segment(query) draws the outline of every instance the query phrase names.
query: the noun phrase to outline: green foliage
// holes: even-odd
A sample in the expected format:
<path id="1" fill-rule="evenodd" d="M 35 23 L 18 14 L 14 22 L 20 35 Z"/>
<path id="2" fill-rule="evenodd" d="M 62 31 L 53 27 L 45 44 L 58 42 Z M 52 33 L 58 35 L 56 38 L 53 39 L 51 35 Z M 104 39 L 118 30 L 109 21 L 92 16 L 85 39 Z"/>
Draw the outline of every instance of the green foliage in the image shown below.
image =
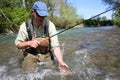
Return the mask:
<path id="1" fill-rule="evenodd" d="M 55 23 L 57 27 L 62 28 L 67 28 L 72 26 L 76 24 L 77 22 L 82 21 L 82 18 L 80 17 L 76 14 L 74 13 L 76 13 L 76 9 L 71 6 L 69 6 L 71 5 L 63 2 L 61 2 L 60 5 L 60 7 L 59 7 L 57 15 L 55 14 L 54 13 L 54 17 L 50 17 L 51 20 Z"/>
<path id="2" fill-rule="evenodd" d="M 106 26 L 111 25 L 109 26 L 113 25 L 113 21 L 112 20 L 108 20 L 104 17 L 100 18 L 100 16 L 98 20 L 98 18 L 96 19 L 92 19 L 84 20 L 84 26 L 85 26 L 89 27 L 87 26 L 91 27 L 104 26 Z"/>
<path id="3" fill-rule="evenodd" d="M 76 14 L 74 13 L 76 12 L 75 8 L 71 7 L 73 6 L 68 5 L 70 6 L 67 5 L 69 4 L 61 3 L 60 14 L 60 22 L 62 23 L 61 27 L 65 27 L 66 28 L 71 26 L 75 24 L 76 24 L 77 20 L 80 20 L 79 16 Z"/>
<path id="4" fill-rule="evenodd" d="M 118 0 L 101 0 L 112 7 L 120 7 L 120 1 Z"/>
<path id="5" fill-rule="evenodd" d="M 8 27 L 5 27 L 9 25 L 6 25 L 7 21 L 6 22 L 5 17 L 4 19 L 1 13 L 0 16 L 0 33 L 2 33 L 6 31 L 4 30 Z"/>
<path id="6" fill-rule="evenodd" d="M 9 17 L 10 20 L 14 23 L 18 25 L 19 25 L 23 22 L 27 20 L 29 16 L 29 12 L 27 11 L 26 10 L 24 7 L 18 8 L 19 7 L 12 9 L 7 8 L 9 9 L 5 9 L 7 10 L 6 13 Z"/>
<path id="7" fill-rule="evenodd" d="M 120 13 L 116 13 L 118 14 L 115 14 L 114 21 L 115 24 L 119 26 L 120 26 Z"/>
<path id="8" fill-rule="evenodd" d="M 113 16 L 114 24 L 120 26 L 120 0 L 101 0 L 104 2 L 109 5 L 111 6 L 109 7 L 115 7 L 114 10 Z"/>
<path id="9" fill-rule="evenodd" d="M 29 12 L 27 11 L 26 10 L 24 7 L 16 7 L 14 8 L 8 8 L 0 9 L 4 12 L 2 13 L 1 14 L 1 18 L 0 27 L 1 31 L 7 32 L 6 31 L 6 29 L 10 29 L 12 31 L 16 31 L 19 25 L 23 22 L 28 19 L 29 15 Z M 3 15 L 4 13 L 4 17 Z M 4 25 L 4 29 L 3 27 Z"/>
<path id="10" fill-rule="evenodd" d="M 32 5 L 35 0 L 29 0 L 30 1 L 26 0 L 2 0 L 0 3 L 0 11 L 1 9 L 0 16 L 1 20 L 0 21 L 0 33 L 5 32 L 8 30 L 15 31 L 17 31 L 19 25 L 25 21 L 31 16 L 30 14 L 30 10 L 32 6 Z M 49 9 L 50 16 L 48 18 L 59 28 L 66 28 L 70 27 L 78 22 L 82 20 L 83 19 L 76 14 L 76 9 L 71 6 L 71 5 L 66 3 L 61 0 L 42 0 L 40 1 L 44 1 L 47 5 Z M 37 1 L 39 0 L 36 0 Z"/>
<path id="11" fill-rule="evenodd" d="M 17 6 L 20 6 L 20 0 L 8 0 L 10 1 L 6 0 L 2 0 L 0 3 L 1 4 L 0 7 L 3 7 L 1 8 L 6 7 L 10 7 L 11 8 L 12 7 L 13 8 Z"/>
<path id="12" fill-rule="evenodd" d="M 22 6 L 22 2 L 19 0 L 14 0 L 16 1 L 12 0 L 7 1 L 9 0 L 2 0 L 0 3 L 0 19 L 1 17 L 0 24 L 0 33 L 2 33 L 12 31 L 14 32 L 18 30 L 18 26 L 27 19 L 28 19 L 29 15 L 29 13 L 26 9 L 26 8 Z"/>

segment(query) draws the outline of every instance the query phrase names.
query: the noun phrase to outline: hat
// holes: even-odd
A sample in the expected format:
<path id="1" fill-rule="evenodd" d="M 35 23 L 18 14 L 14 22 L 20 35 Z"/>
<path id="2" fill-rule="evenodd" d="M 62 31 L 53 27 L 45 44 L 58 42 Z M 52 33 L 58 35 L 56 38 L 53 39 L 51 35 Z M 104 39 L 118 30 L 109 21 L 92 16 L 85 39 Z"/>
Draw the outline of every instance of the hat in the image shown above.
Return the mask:
<path id="1" fill-rule="evenodd" d="M 36 12 L 37 12 L 39 16 L 48 16 L 49 15 L 47 7 L 45 3 L 43 2 L 38 1 L 34 3 L 32 7 L 32 9 L 36 10 Z"/>

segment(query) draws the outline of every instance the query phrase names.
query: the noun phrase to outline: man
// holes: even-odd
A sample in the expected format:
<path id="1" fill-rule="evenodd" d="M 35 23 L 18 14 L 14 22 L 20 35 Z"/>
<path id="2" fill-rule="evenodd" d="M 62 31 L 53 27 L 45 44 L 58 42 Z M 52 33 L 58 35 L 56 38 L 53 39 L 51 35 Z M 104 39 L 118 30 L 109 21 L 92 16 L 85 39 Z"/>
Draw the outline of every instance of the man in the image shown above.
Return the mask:
<path id="1" fill-rule="evenodd" d="M 18 49 L 20 49 L 24 50 L 24 56 L 25 54 L 24 61 L 22 63 L 22 69 L 25 71 L 33 71 L 37 65 L 37 62 L 46 61 L 50 60 L 50 56 L 54 57 L 52 55 L 51 53 L 50 55 L 51 52 L 45 50 L 48 50 L 48 47 L 50 51 L 52 48 L 54 55 L 55 55 L 58 62 L 59 66 L 62 66 L 68 68 L 68 66 L 63 60 L 58 39 L 57 36 L 57 35 L 53 37 L 52 36 L 49 40 L 49 37 L 55 34 L 56 34 L 56 30 L 54 24 L 50 21 L 48 21 L 44 18 L 49 15 L 48 12 L 47 8 L 45 3 L 40 1 L 38 1 L 34 3 L 32 7 L 32 19 L 31 19 L 25 23 L 25 22 L 21 25 L 16 39 L 15 42 L 16 45 Z M 48 23 L 48 34 L 50 35 L 46 36 L 44 33 L 45 29 L 44 31 L 44 22 L 47 21 Z M 29 35 L 30 37 L 32 34 L 32 39 L 30 39 Z M 28 27 L 30 27 L 29 31 L 28 28 Z M 44 50 L 46 51 L 43 51 Z M 64 73 L 64 70 L 63 71 Z"/>

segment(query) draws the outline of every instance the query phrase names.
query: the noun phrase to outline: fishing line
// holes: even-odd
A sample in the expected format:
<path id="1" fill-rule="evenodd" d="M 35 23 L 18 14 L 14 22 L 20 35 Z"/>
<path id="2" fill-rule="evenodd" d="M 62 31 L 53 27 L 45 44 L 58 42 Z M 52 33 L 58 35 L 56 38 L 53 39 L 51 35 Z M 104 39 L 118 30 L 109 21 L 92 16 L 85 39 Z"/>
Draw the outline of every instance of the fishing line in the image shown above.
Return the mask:
<path id="1" fill-rule="evenodd" d="M 84 22 L 84 20 L 81 22 L 79 22 L 76 24 L 63 30 L 51 36 L 50 36 L 47 38 L 41 41 L 41 42 L 51 38 L 64 32 L 75 27 L 76 26 Z M 109 9 L 96 15 L 88 19 L 89 20 L 101 15 L 110 11 L 114 9 L 116 7 Z"/>
<path id="2" fill-rule="evenodd" d="M 84 23 L 84 19 L 82 22 L 76 22 L 78 23 L 74 25 L 63 30 L 55 34 L 48 37 L 43 40 L 39 41 L 42 42 L 51 38 L 64 32 L 75 27 L 76 26 L 82 23 Z M 96 15 L 88 19 L 89 20 L 101 15 L 110 11 L 116 8 L 117 7 L 113 7 L 113 8 L 107 10 Z"/>
<path id="3" fill-rule="evenodd" d="M 64 32 L 75 27 L 76 26 L 84 22 L 84 20 L 81 22 L 76 22 L 78 23 L 74 25 L 63 30 L 49 37 L 50 38 L 51 38 Z M 101 15 L 110 11 L 114 9 L 116 7 L 109 9 L 96 15 L 88 19 L 89 20 Z"/>
<path id="4" fill-rule="evenodd" d="M 40 42 L 42 42 L 51 38 L 64 32 L 75 27 L 76 26 L 84 22 L 84 20 L 81 22 L 76 22 L 78 23 L 74 25 L 63 30 L 53 35 L 48 37 L 45 39 Z M 101 15 L 110 11 L 116 8 L 114 7 L 112 8 L 107 10 L 96 15 L 88 19 L 89 20 Z"/>

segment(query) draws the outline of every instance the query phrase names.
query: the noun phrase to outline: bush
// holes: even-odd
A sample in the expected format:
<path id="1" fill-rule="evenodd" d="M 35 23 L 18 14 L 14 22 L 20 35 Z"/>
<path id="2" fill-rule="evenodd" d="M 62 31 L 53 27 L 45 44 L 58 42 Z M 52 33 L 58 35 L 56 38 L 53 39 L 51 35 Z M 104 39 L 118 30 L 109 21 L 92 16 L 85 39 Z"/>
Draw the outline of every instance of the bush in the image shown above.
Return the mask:
<path id="1" fill-rule="evenodd" d="M 16 7 L 14 8 L 6 8 L 2 9 L 3 12 L 0 16 L 1 20 L 0 21 L 0 32 L 3 31 L 7 30 L 5 29 L 7 28 L 13 31 L 17 31 L 19 25 L 24 22 L 24 21 L 28 19 L 29 15 L 29 12 L 25 10 L 27 9 L 23 7 L 19 8 L 21 7 Z"/>

